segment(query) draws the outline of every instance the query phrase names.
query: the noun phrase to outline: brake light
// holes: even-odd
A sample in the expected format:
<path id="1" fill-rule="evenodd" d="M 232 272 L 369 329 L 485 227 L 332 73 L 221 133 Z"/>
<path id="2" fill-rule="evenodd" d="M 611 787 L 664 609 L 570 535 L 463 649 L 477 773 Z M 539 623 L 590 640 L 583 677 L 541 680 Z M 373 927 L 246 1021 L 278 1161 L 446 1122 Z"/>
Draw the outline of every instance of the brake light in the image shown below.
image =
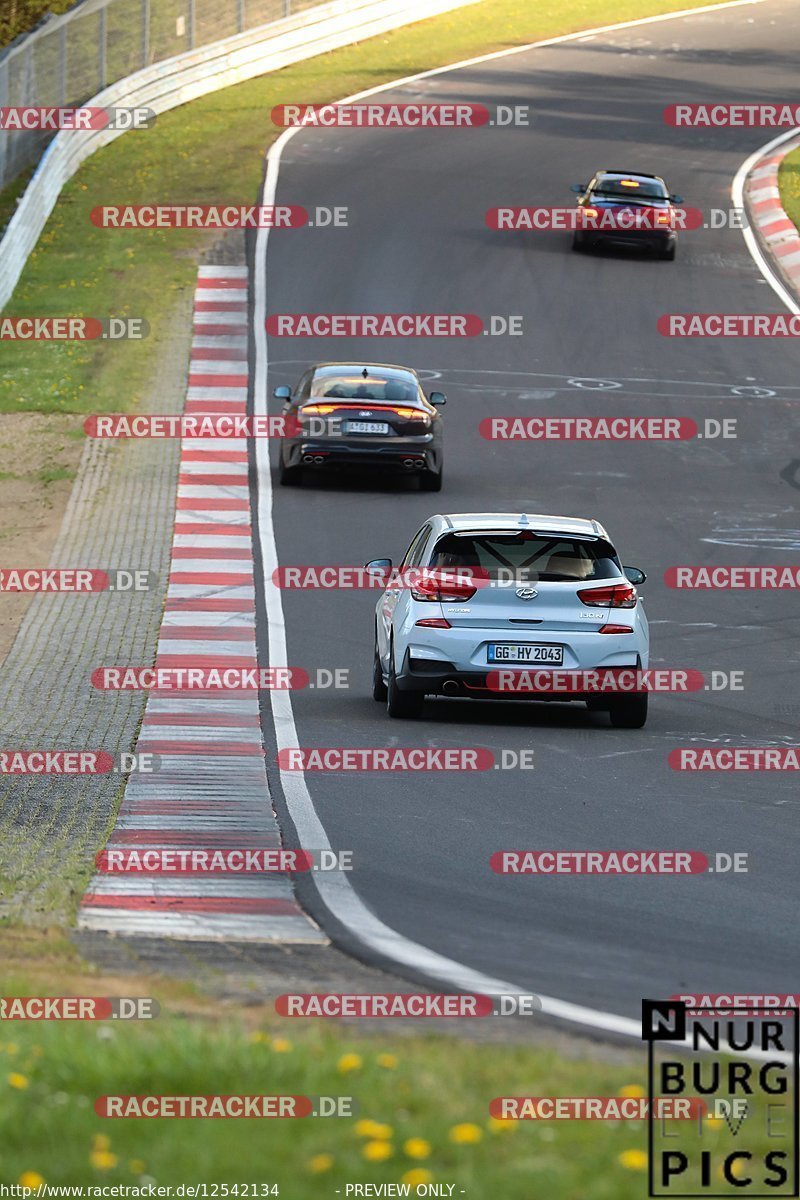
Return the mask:
<path id="1" fill-rule="evenodd" d="M 597 218 L 599 215 L 599 210 L 596 208 L 587 206 L 583 208 L 583 212 L 586 217 L 593 218 Z"/>
<path id="2" fill-rule="evenodd" d="M 450 623 L 447 619 L 442 617 L 443 618 L 427 618 L 421 619 L 415 622 L 415 626 L 430 628 L 435 628 L 448 629 L 452 627 Z"/>
<path id="3" fill-rule="evenodd" d="M 613 624 L 605 624 L 597 631 L 601 634 L 630 634 L 633 632 L 632 627 Z"/>
<path id="4" fill-rule="evenodd" d="M 671 222 L 671 214 L 662 210 L 657 212 L 656 220 L 657 224 L 665 225 L 669 225 Z"/>
<path id="5" fill-rule="evenodd" d="M 464 602 L 470 600 L 475 594 L 478 588 L 469 585 L 446 581 L 436 578 L 423 578 L 410 588 L 412 598 L 418 601 L 431 602 Z"/>
<path id="6" fill-rule="evenodd" d="M 317 415 L 324 416 L 336 411 L 361 409 L 372 408 L 371 415 L 376 416 L 384 414 L 395 415 L 404 420 L 411 420 L 428 421 L 428 414 L 420 409 L 409 407 L 399 407 L 376 404 L 373 409 L 369 401 L 356 402 L 320 403 L 302 405 L 299 416 L 310 415 Z"/>
<path id="7" fill-rule="evenodd" d="M 427 419 L 427 414 L 421 410 L 413 408 L 397 407 L 386 410 L 397 414 L 402 420 L 420 420 Z"/>
<path id="8" fill-rule="evenodd" d="M 332 404 L 316 404 L 312 405 L 306 405 L 301 408 L 299 413 L 300 417 L 308 415 L 327 415 L 336 410 L 340 406 Z"/>
<path id="9" fill-rule="evenodd" d="M 591 607 L 632 608 L 636 606 L 638 595 L 635 587 L 628 583 L 597 588 L 580 590 L 577 594 L 582 603 Z"/>

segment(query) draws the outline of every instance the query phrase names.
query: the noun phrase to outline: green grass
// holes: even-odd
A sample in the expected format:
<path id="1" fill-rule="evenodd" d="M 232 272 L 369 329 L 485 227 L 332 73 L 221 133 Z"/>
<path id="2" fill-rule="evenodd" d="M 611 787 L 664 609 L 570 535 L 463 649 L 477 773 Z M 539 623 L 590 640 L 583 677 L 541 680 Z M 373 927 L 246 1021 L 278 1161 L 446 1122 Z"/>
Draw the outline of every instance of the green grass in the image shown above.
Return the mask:
<path id="1" fill-rule="evenodd" d="M 136 1184 L 144 1177 L 160 1184 L 272 1182 L 293 1200 L 329 1195 L 346 1183 L 400 1181 L 408 1170 L 425 1168 L 435 1181 L 456 1184 L 455 1194 L 500 1195 L 506 1200 L 529 1200 L 533 1195 L 561 1200 L 639 1200 L 645 1193 L 645 1122 L 510 1121 L 499 1128 L 488 1117 L 488 1103 L 495 1095 L 613 1095 L 626 1086 L 644 1084 L 644 1053 L 639 1068 L 564 1057 L 544 1048 L 466 1044 L 437 1035 L 364 1037 L 332 1024 L 304 1024 L 265 1018 L 255 1028 L 229 1012 L 215 1016 L 162 1017 L 154 1022 L 5 1024 L 0 1039 L 0 1180 L 13 1183 L 32 1170 L 53 1184 Z M 92 1108 L 99 1095 L 274 1094 L 352 1096 L 359 1107 L 354 1118 L 283 1120 L 104 1120 Z M 431 1149 L 423 1159 L 412 1159 L 403 1147 L 410 1138 L 423 1138 Z M 384 1160 L 366 1160 L 366 1145 L 388 1144 L 391 1155 Z M 709 1129 L 703 1144 L 713 1149 L 726 1145 L 724 1129 Z M 362 1135 L 356 1122 L 366 1119 L 390 1127 L 371 1137 Z M 332 1160 L 324 1171 L 313 1171 L 319 1154 Z"/>
<path id="2" fill-rule="evenodd" d="M 6 343 L 0 373 L 0 411 L 82 412 L 134 410 L 152 383 L 159 339 L 167 335 L 175 302 L 193 288 L 197 261 L 213 240 L 213 235 L 186 231 L 98 230 L 89 223 L 89 211 L 100 203 L 253 201 L 257 197 L 265 148 L 277 135 L 268 118 L 272 106 L 293 99 L 317 104 L 440 64 L 603 23 L 668 12 L 684 7 L 679 0 L 620 0 L 611 7 L 592 0 L 485 0 L 481 3 L 306 62 L 195 101 L 159 118 L 152 130 L 127 134 L 91 158 L 64 190 L 7 309 L 8 315 L 133 315 L 147 317 L 153 332 L 144 343 Z M 13 187 L 0 197 L 0 218 L 17 197 Z"/>
<path id="3" fill-rule="evenodd" d="M 787 214 L 800 230 L 800 149 L 796 149 L 786 155 L 779 168 L 779 186 L 783 205 Z"/>
<path id="4" fill-rule="evenodd" d="M 74 479 L 76 474 L 73 469 L 57 465 L 43 468 L 38 472 L 38 479 L 42 484 L 47 485 L 56 482 Z"/>

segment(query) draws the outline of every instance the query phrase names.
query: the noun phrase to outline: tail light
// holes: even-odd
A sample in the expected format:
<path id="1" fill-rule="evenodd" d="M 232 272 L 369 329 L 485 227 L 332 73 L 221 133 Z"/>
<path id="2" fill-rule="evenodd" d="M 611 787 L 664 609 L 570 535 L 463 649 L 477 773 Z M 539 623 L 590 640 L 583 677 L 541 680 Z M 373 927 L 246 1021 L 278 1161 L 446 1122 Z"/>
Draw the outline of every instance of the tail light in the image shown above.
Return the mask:
<path id="1" fill-rule="evenodd" d="M 656 223 L 660 225 L 670 225 L 672 221 L 672 215 L 669 211 L 657 210 L 656 217 Z"/>
<path id="2" fill-rule="evenodd" d="M 595 219 L 599 216 L 599 211 L 597 208 L 589 206 L 584 206 L 581 211 L 582 211 L 584 218 Z"/>
<path id="3" fill-rule="evenodd" d="M 632 627 L 613 624 L 604 624 L 597 632 L 601 634 L 631 634 L 633 631 Z"/>
<path id="4" fill-rule="evenodd" d="M 627 583 L 597 588 L 580 590 L 577 594 L 582 603 L 591 607 L 632 608 L 636 606 L 638 595 L 635 587 Z"/>
<path id="5" fill-rule="evenodd" d="M 301 418 L 308 415 L 321 416 L 328 415 L 342 406 L 336 404 L 315 404 L 311 405 L 305 405 L 298 411 Z"/>
<path id="6" fill-rule="evenodd" d="M 372 407 L 368 400 L 358 402 L 315 403 L 303 405 L 300 411 L 300 415 L 325 416 L 337 411 L 345 411 L 364 410 Z M 371 413 L 372 417 L 378 417 L 383 415 L 396 416 L 402 420 L 428 422 L 429 418 L 427 413 L 421 409 L 412 407 L 376 405 Z"/>
<path id="7" fill-rule="evenodd" d="M 435 602 L 464 602 L 469 600 L 475 595 L 477 588 L 467 584 L 448 581 L 433 577 L 435 578 L 422 578 L 410 588 L 411 595 L 416 601 Z"/>
<path id="8" fill-rule="evenodd" d="M 419 627 L 448 629 L 452 627 L 449 621 L 445 618 L 441 617 L 442 618 L 424 618 L 415 622 L 415 626 Z"/>

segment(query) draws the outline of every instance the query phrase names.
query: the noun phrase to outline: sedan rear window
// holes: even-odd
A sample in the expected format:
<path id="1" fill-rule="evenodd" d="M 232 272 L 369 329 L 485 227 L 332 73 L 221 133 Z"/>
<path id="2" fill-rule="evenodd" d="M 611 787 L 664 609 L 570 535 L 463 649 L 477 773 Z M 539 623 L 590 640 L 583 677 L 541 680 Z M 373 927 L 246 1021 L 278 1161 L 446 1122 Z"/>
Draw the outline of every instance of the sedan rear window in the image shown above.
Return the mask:
<path id="1" fill-rule="evenodd" d="M 618 199 L 632 200 L 639 199 L 667 199 L 669 194 L 661 181 L 655 180 L 623 180 L 617 177 L 602 177 L 597 179 L 594 190 L 595 195 Z"/>
<path id="2" fill-rule="evenodd" d="M 515 577 L 523 581 L 578 581 L 614 578 L 621 576 L 621 567 L 612 545 L 602 540 L 589 541 L 564 536 L 539 534 L 531 531 L 521 531 L 517 533 L 483 532 L 448 534 L 438 540 L 429 566 L 437 568 L 480 569 L 485 578 L 507 580 Z"/>
<path id="3" fill-rule="evenodd" d="M 318 375 L 312 380 L 310 394 L 313 399 L 323 398 L 350 399 L 392 403 L 419 404 L 418 389 L 413 381 L 373 374 L 365 378 L 360 374 Z"/>

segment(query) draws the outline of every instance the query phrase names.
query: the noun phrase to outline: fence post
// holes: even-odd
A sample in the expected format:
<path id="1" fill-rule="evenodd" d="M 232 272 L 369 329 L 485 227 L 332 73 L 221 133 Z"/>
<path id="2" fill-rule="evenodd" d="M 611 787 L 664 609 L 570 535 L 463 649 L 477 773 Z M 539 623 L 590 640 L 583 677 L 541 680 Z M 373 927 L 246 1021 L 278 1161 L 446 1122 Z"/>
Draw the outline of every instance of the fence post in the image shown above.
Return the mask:
<path id="1" fill-rule="evenodd" d="M 99 82 L 99 86 L 98 90 L 102 90 L 106 87 L 107 79 L 107 30 L 106 17 L 107 11 L 105 3 L 99 12 L 99 40 L 98 52 L 99 58 L 99 68 L 98 72 Z"/>
<path id="2" fill-rule="evenodd" d="M 245 28 L 246 14 L 245 8 L 246 0 L 237 0 L 237 32 L 240 33 L 244 32 Z"/>
<path id="3" fill-rule="evenodd" d="M 149 62 L 150 24 L 150 0 L 142 0 L 142 66 L 146 67 Z"/>
<path id="4" fill-rule="evenodd" d="M 188 0 L 188 45 L 190 50 L 194 49 L 195 41 L 195 0 Z"/>

